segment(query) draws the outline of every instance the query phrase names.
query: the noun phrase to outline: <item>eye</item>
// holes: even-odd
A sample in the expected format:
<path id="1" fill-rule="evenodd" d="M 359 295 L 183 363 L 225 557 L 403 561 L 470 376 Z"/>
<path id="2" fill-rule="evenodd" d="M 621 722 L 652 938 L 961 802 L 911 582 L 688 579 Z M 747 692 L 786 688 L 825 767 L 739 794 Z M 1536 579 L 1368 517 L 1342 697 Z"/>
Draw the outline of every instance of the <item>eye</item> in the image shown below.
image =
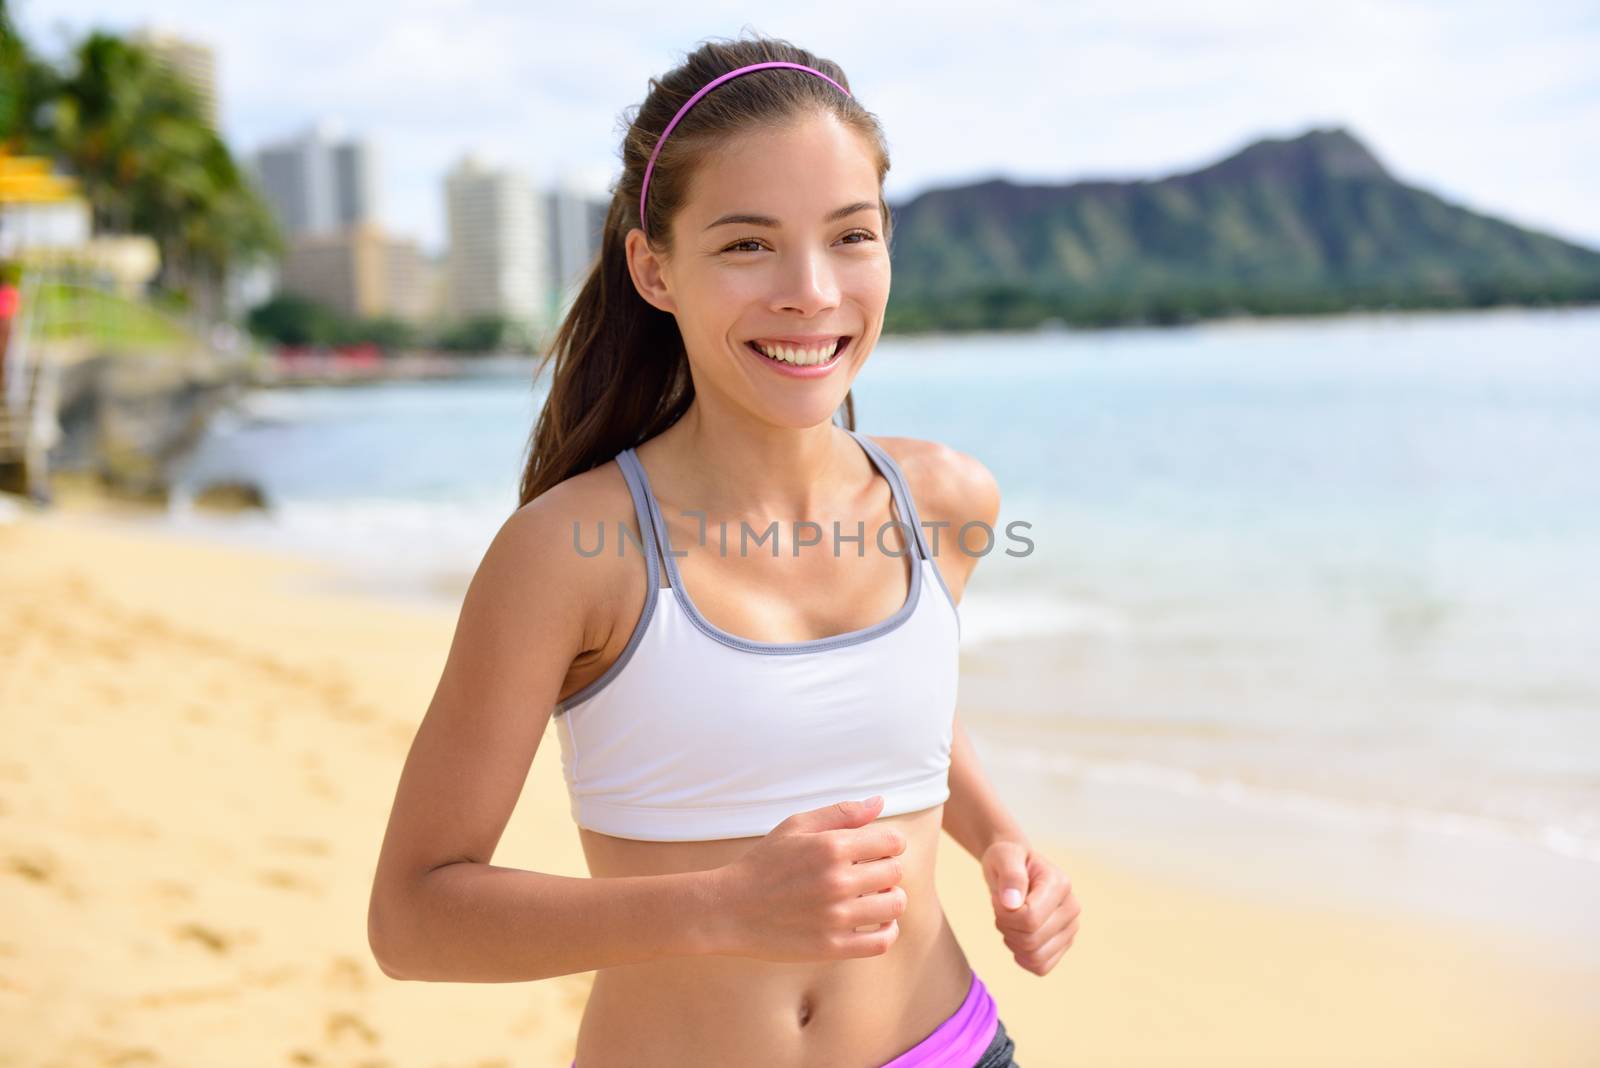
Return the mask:
<path id="1" fill-rule="evenodd" d="M 755 238 L 746 238 L 724 247 L 721 251 L 725 253 L 732 252 L 759 251 L 760 240 Z M 869 230 L 856 230 L 846 234 L 842 240 L 854 237 L 860 237 L 859 241 L 846 241 L 847 244 L 860 244 L 876 240 L 876 236 Z M 741 247 L 754 245 L 759 247 L 750 249 Z"/>

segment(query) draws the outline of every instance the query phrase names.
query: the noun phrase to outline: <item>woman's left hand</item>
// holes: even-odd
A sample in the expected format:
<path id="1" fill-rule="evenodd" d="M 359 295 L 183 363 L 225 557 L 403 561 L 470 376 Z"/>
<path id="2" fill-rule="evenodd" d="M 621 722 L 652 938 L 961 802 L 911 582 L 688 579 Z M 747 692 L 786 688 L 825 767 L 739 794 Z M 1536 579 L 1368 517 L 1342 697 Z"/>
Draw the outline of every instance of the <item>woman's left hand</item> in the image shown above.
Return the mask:
<path id="1" fill-rule="evenodd" d="M 1041 976 L 1047 974 L 1071 945 L 1077 933 L 1081 908 L 1072 890 L 1071 880 L 1053 863 L 1025 843 L 1005 839 L 991 844 L 980 859 L 988 883 L 998 928 L 1019 965 Z"/>

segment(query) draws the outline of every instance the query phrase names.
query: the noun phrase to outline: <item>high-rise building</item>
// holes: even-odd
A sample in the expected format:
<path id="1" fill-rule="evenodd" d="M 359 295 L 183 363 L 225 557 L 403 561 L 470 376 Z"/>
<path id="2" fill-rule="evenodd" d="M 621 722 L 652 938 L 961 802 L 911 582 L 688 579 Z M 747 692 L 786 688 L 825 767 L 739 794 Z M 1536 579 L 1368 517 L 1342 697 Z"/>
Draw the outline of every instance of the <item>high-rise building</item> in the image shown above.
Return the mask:
<path id="1" fill-rule="evenodd" d="M 333 146 L 333 163 L 335 215 L 341 225 L 350 225 L 375 220 L 377 196 L 376 151 L 369 142 L 348 141 Z"/>
<path id="2" fill-rule="evenodd" d="M 370 143 L 359 140 L 335 141 L 331 127 L 325 123 L 312 126 L 297 138 L 259 149 L 252 162 L 256 178 L 286 237 L 325 233 L 357 224 L 375 222 L 377 215 L 376 151 Z"/>
<path id="3" fill-rule="evenodd" d="M 550 274 L 547 244 L 547 224 L 526 177 L 515 170 L 491 167 L 478 157 L 468 155 L 446 177 L 446 201 L 450 311 L 457 319 L 497 313 L 539 330 L 546 323 Z"/>
<path id="4" fill-rule="evenodd" d="M 607 201 L 594 198 L 572 184 L 563 183 L 541 194 L 542 205 L 547 218 L 547 225 L 551 290 L 549 296 L 552 318 L 560 318 L 576 295 L 599 253 L 602 233 L 609 205 Z"/>
<path id="5" fill-rule="evenodd" d="M 191 87 L 200 100 L 205 119 L 214 131 L 218 128 L 215 52 L 211 46 L 165 30 L 154 28 L 144 28 L 130 35 L 131 41 L 149 51 L 161 65 L 172 71 L 179 79 Z"/>

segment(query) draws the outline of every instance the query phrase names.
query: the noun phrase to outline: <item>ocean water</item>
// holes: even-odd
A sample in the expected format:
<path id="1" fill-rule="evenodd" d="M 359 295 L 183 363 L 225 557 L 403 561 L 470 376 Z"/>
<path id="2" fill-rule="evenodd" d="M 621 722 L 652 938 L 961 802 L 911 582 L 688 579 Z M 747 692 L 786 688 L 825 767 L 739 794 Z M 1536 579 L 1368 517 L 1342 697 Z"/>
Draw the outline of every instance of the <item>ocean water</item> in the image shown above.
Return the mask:
<path id="1" fill-rule="evenodd" d="M 1340 824 L 1514 844 L 1600 871 L 1600 310 L 1523 310 L 1218 323 L 1187 328 L 882 340 L 854 390 L 862 431 L 937 439 L 981 458 L 1003 487 L 1000 529 L 1021 522 L 1032 551 L 1003 535 L 978 566 L 963 601 L 963 714 L 984 725 L 985 757 L 1020 775 L 1248 807 Z M 258 393 L 218 422 L 181 474 L 185 487 L 235 475 L 259 481 L 274 506 L 267 518 L 215 519 L 176 505 L 164 525 L 202 537 L 260 542 L 331 556 L 366 589 L 454 603 L 514 499 L 524 448 L 542 395 L 525 361 L 506 361 L 468 380 Z"/>

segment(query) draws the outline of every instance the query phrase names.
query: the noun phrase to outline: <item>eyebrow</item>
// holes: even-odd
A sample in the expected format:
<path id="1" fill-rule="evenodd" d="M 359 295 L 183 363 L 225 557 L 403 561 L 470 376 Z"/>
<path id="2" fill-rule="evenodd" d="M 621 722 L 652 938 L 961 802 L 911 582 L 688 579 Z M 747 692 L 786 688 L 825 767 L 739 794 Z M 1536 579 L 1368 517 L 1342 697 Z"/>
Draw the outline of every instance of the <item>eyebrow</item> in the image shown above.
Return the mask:
<path id="1" fill-rule="evenodd" d="M 750 213 L 731 213 L 722 216 L 706 227 L 707 231 L 719 226 L 733 224 L 758 226 L 781 229 L 781 223 L 774 217 Z M 865 210 L 878 210 L 878 204 L 870 201 L 859 201 L 834 210 L 826 216 L 824 222 L 833 222 Z"/>

